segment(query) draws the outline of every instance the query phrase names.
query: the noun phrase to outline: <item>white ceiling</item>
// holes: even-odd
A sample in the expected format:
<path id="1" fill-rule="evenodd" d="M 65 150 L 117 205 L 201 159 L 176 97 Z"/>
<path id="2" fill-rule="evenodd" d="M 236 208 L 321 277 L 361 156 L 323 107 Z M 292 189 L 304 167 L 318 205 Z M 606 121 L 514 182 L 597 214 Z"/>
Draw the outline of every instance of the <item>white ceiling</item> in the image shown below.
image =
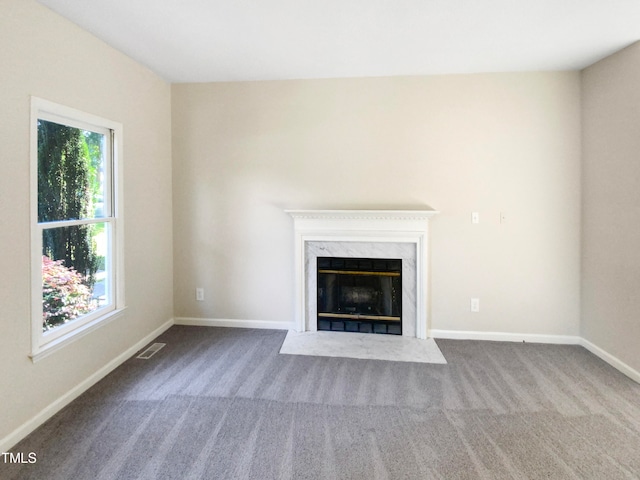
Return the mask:
<path id="1" fill-rule="evenodd" d="M 38 0 L 42 3 L 148 67 L 170 82 L 195 82 L 436 74 L 459 73 L 580 69 L 640 39 L 640 0 L 225 0 Z"/>

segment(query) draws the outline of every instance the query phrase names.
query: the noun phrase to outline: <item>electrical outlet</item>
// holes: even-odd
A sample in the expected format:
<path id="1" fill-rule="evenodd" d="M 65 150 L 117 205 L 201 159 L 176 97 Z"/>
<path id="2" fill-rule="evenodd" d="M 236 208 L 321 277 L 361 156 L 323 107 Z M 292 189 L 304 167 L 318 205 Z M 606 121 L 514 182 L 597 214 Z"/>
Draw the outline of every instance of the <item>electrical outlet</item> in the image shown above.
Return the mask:
<path id="1" fill-rule="evenodd" d="M 472 212 L 471 219 L 473 224 L 479 224 L 479 212 Z"/>
<path id="2" fill-rule="evenodd" d="M 470 304 L 470 308 L 471 312 L 479 312 L 480 307 L 479 302 L 479 298 L 471 298 Z"/>
<path id="3" fill-rule="evenodd" d="M 199 287 L 197 288 L 196 289 L 196 300 L 199 301 L 204 301 L 204 289 L 200 287 Z"/>
<path id="4" fill-rule="evenodd" d="M 505 212 L 500 212 L 500 223 L 502 224 L 507 223 L 507 216 Z"/>

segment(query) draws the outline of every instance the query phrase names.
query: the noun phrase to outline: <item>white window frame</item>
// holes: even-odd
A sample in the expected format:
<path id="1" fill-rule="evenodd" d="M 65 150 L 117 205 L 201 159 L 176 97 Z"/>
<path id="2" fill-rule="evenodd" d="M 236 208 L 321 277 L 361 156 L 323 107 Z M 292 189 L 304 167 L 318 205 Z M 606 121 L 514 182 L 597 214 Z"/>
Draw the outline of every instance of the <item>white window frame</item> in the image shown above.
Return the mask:
<path id="1" fill-rule="evenodd" d="M 31 97 L 30 153 L 31 171 L 30 185 L 31 217 L 31 352 L 30 356 L 34 362 L 44 357 L 99 327 L 120 316 L 125 308 L 124 290 L 124 245 L 123 218 L 122 139 L 123 129 L 122 124 L 115 122 L 37 97 Z M 110 215 L 87 222 L 92 223 L 109 223 L 109 262 L 105 269 L 109 272 L 108 287 L 111 293 L 112 303 L 75 319 L 48 332 L 43 332 L 42 305 L 42 240 L 43 224 L 38 222 L 38 119 L 54 122 L 81 129 L 95 131 L 107 135 L 107 161 L 110 165 L 105 174 L 110 176 L 111 187 L 107 193 L 110 197 L 111 207 Z M 57 222 L 47 222 L 58 227 L 73 226 L 87 221 L 64 220 Z"/>

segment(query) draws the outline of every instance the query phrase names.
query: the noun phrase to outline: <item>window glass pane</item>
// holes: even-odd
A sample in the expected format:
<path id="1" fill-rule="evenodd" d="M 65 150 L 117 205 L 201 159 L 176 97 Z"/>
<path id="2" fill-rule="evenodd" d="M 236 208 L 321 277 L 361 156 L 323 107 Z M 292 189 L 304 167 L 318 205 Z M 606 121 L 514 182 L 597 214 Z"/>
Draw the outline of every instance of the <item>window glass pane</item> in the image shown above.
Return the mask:
<path id="1" fill-rule="evenodd" d="M 105 178 L 105 134 L 94 132 L 39 119 L 38 124 L 38 221 L 43 222 L 91 218 L 99 218 L 110 215 L 105 206 L 107 189 Z"/>
<path id="2" fill-rule="evenodd" d="M 111 303 L 110 286 L 108 272 L 110 251 L 109 247 L 110 225 L 106 223 L 99 223 L 47 229 L 43 230 L 42 274 L 43 302 L 43 331 L 47 331 L 98 309 Z"/>

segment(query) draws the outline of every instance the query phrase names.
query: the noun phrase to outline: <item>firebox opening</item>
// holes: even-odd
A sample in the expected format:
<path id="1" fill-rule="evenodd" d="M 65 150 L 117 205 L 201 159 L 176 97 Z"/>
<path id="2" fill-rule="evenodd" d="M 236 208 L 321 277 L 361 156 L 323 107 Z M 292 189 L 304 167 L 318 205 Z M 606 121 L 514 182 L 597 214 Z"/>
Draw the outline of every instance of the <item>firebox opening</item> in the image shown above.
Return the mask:
<path id="1" fill-rule="evenodd" d="M 394 259 L 342 258 L 338 257 L 317 257 L 317 329 L 322 330 L 402 335 L 402 259 Z"/>

